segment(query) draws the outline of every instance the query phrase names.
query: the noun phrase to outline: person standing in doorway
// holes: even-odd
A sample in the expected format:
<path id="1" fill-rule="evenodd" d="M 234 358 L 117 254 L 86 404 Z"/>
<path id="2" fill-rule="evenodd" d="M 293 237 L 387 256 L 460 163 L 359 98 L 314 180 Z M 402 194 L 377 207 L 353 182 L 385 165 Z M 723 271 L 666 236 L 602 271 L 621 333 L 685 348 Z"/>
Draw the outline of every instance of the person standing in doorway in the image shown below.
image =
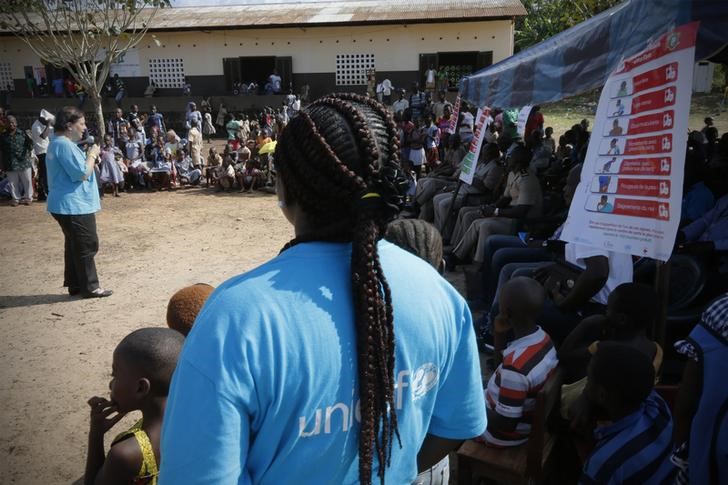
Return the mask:
<path id="1" fill-rule="evenodd" d="M 46 158 L 48 174 L 49 191 L 47 203 L 47 210 L 59 224 L 63 232 L 65 240 L 64 257 L 65 261 L 64 284 L 70 295 L 80 295 L 85 298 L 98 298 L 111 296 L 112 291 L 100 288 L 94 259 L 99 247 L 95 215 L 100 209 L 100 200 L 94 167 L 100 151 L 98 145 L 92 145 L 86 154 L 76 144 L 82 139 L 86 126 L 84 113 L 76 108 L 68 106 L 61 109 L 56 118 L 56 135 L 50 143 Z"/>
<path id="2" fill-rule="evenodd" d="M 431 96 L 433 96 L 435 92 L 436 88 L 436 72 L 433 65 L 429 65 L 429 69 L 425 70 L 425 84 L 427 93 Z"/>
<path id="3" fill-rule="evenodd" d="M 122 80 L 118 75 L 119 74 L 114 74 L 113 79 L 113 84 L 116 91 L 115 98 L 114 97 L 117 107 L 121 107 L 122 101 L 125 96 L 125 86 Z"/>
<path id="4" fill-rule="evenodd" d="M 279 94 L 281 91 L 281 87 L 282 79 L 277 72 L 278 71 L 274 69 L 272 74 L 269 76 L 268 81 L 270 84 L 273 94 Z"/>
<path id="5" fill-rule="evenodd" d="M 45 201 L 47 197 L 48 189 L 46 163 L 46 155 L 51 136 L 53 136 L 55 117 L 50 113 L 44 109 L 42 109 L 39 118 L 35 121 L 31 127 L 31 136 L 33 144 L 33 148 L 38 161 L 38 173 L 37 196 L 37 201 Z"/>

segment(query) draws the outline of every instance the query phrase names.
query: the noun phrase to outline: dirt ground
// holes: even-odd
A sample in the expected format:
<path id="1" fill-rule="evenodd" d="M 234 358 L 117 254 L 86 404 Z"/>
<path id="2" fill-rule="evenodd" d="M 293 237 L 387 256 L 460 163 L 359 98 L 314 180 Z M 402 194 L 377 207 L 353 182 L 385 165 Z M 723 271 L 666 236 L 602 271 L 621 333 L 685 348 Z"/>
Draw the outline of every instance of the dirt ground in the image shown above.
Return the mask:
<path id="1" fill-rule="evenodd" d="M 36 203 L 29 207 L 0 206 L 2 228 L 0 259 L 0 422 L 0 483 L 37 484 L 73 483 L 83 475 L 88 427 L 88 398 L 94 395 L 108 396 L 112 351 L 123 336 L 140 327 L 165 325 L 166 304 L 171 295 L 181 287 L 199 282 L 216 285 L 273 257 L 292 236 L 292 230 L 277 207 L 274 194 L 219 194 L 202 187 L 171 192 L 122 194 L 121 198 L 106 197 L 97 216 L 100 250 L 96 259 L 101 285 L 115 290 L 110 299 L 88 300 L 69 297 L 62 286 L 63 264 L 63 238 L 58 224 L 45 212 L 45 204 Z M 107 435 L 107 442 L 132 423 L 134 417 L 128 417 Z"/>

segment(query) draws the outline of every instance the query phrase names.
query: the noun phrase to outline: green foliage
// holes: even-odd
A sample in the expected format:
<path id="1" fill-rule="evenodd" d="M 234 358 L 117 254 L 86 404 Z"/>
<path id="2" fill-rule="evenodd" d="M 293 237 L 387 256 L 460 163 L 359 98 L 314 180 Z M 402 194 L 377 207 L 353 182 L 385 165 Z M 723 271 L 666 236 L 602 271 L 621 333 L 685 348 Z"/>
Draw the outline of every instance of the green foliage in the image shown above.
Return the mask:
<path id="1" fill-rule="evenodd" d="M 520 51 L 547 39 L 620 3 L 622 0 L 521 0 L 528 13 L 528 15 L 517 20 L 515 28 L 515 43 L 516 51 Z"/>
<path id="2" fill-rule="evenodd" d="M 712 83 L 712 91 L 722 93 L 725 88 L 728 87 L 728 64 L 716 64 L 713 78 Z"/>

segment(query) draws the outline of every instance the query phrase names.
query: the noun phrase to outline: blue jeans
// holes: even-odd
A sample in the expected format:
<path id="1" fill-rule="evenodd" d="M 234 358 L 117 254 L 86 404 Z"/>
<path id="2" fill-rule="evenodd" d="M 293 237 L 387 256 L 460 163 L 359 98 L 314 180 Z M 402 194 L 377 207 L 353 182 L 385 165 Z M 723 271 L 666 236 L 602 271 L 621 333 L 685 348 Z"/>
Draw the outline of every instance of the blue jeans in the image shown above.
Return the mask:
<path id="1" fill-rule="evenodd" d="M 549 261 L 554 261 L 554 256 L 552 252 L 544 248 L 529 248 L 518 236 L 492 235 L 486 240 L 485 249 L 483 279 L 484 277 L 484 301 L 489 303 L 494 300 L 499 283 L 499 276 L 506 265 L 513 263 L 525 263 Z"/>

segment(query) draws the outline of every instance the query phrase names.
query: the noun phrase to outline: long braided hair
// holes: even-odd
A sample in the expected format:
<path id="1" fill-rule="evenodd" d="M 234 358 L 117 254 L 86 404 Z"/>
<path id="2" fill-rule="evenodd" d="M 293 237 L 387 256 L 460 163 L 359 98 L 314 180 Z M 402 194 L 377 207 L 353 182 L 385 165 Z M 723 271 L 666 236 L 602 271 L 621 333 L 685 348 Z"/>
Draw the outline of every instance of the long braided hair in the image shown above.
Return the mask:
<path id="1" fill-rule="evenodd" d="M 406 182 L 399 168 L 399 144 L 393 119 L 384 106 L 371 99 L 353 94 L 332 94 L 316 100 L 292 119 L 282 133 L 275 152 L 276 168 L 285 191 L 286 205 L 296 204 L 306 216 L 311 227 L 317 228 L 310 234 L 299 234 L 284 247 L 283 251 L 300 242 L 313 241 L 352 242 L 351 276 L 356 325 L 361 426 L 359 437 L 359 477 L 362 484 L 371 484 L 373 459 L 376 453 L 380 481 L 384 484 L 385 468 L 389 466 L 393 440 L 399 436 L 394 398 L 394 368 L 395 362 L 392 296 L 379 260 L 377 242 L 384 234 L 388 222 L 393 219 L 401 206 Z"/>

